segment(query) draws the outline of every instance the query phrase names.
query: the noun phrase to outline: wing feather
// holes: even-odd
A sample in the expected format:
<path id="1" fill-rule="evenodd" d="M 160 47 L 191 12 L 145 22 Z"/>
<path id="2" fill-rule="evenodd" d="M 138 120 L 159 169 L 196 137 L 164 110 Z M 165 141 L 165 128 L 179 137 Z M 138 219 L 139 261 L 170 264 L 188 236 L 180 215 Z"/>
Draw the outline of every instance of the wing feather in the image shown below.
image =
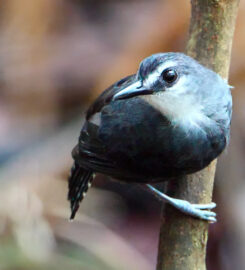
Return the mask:
<path id="1" fill-rule="evenodd" d="M 92 116 L 98 112 L 100 112 L 102 108 L 112 100 L 113 96 L 124 88 L 131 84 L 132 82 L 136 81 L 136 75 L 134 74 L 132 75 L 130 75 L 120 80 L 105 90 L 95 101 L 89 108 L 86 115 L 86 119 L 89 120 Z"/>
<path id="2" fill-rule="evenodd" d="M 116 166 L 113 161 L 107 158 L 105 147 L 98 137 L 98 133 L 100 121 L 97 119 L 93 123 L 92 119 L 95 115 L 100 118 L 100 113 L 103 107 L 108 104 L 116 93 L 136 80 L 136 75 L 131 75 L 126 77 L 114 84 L 102 93 L 89 108 L 86 115 L 86 121 L 81 131 L 78 145 L 73 149 L 72 154 L 73 158 L 75 161 L 71 170 L 71 174 L 69 178 L 69 185 L 68 200 L 70 201 L 71 209 L 71 214 L 70 219 L 73 219 L 79 207 L 80 203 L 84 197 L 93 179 L 93 172 L 100 172 L 120 179 L 123 174 Z"/>

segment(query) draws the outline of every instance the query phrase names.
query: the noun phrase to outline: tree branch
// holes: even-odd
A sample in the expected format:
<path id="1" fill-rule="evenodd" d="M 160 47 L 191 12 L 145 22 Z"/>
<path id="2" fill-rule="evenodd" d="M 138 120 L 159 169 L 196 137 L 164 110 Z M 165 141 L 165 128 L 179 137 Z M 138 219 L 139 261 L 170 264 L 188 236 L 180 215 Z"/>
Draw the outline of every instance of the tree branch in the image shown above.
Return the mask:
<path id="1" fill-rule="evenodd" d="M 204 65 L 212 69 L 224 78 L 228 77 L 229 66 L 231 53 L 232 41 L 238 8 L 239 0 L 191 0 L 192 10 L 189 39 L 187 44 L 186 53 L 196 59 Z M 206 270 L 205 258 L 206 256 L 206 247 L 208 236 L 208 223 L 184 215 L 167 204 L 162 214 L 159 244 L 158 261 L 157 270 L 192 270 L 196 269 L 201 270 Z M 178 179 L 169 183 L 169 193 L 174 197 L 187 200 L 193 203 L 208 203 L 212 201 L 212 194 L 216 164 L 215 160 L 209 167 L 195 174 Z"/>

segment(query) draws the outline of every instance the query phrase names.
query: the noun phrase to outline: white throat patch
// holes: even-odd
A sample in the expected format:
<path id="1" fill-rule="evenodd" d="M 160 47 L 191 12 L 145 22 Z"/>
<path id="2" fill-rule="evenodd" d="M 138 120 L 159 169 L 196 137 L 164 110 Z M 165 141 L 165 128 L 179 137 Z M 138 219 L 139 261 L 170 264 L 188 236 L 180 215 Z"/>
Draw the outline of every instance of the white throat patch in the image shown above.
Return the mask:
<path id="1" fill-rule="evenodd" d="M 201 105 L 192 103 L 190 97 L 185 97 L 181 98 L 173 93 L 169 92 L 165 92 L 160 94 L 150 95 L 141 96 L 145 101 L 165 116 L 174 124 L 180 124 L 186 126 L 191 125 L 191 126 L 195 125 L 196 127 L 198 121 L 202 120 L 206 118 L 202 111 Z"/>

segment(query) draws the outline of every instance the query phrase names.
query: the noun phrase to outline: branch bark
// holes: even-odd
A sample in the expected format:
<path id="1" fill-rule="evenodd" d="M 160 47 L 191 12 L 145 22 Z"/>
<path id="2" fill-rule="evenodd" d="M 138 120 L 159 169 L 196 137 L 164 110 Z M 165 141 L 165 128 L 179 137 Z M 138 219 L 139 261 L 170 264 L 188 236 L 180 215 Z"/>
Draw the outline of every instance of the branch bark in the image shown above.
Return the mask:
<path id="1" fill-rule="evenodd" d="M 189 38 L 187 44 L 186 53 L 196 59 L 204 65 L 212 69 L 226 79 L 228 75 L 231 52 L 232 42 L 239 2 L 239 0 L 191 0 L 192 9 Z M 205 270 L 206 266 L 205 262 L 206 256 L 206 247 L 208 236 L 208 223 L 184 215 L 170 206 L 166 205 L 162 212 L 158 257 L 157 270 Z M 209 167 L 195 174 L 187 176 L 170 183 L 168 192 L 174 197 L 187 200 L 193 203 L 208 203 L 212 201 L 212 194 L 216 164 L 215 160 Z"/>

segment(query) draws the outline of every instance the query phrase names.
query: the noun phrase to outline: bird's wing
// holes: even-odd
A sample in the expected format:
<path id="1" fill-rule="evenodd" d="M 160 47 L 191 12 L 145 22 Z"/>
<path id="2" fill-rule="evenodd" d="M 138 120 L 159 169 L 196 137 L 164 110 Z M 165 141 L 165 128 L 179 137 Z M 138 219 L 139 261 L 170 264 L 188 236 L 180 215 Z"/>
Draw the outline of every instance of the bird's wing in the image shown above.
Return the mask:
<path id="1" fill-rule="evenodd" d="M 98 137 L 98 126 L 88 121 L 86 121 L 80 134 L 79 141 L 78 145 L 76 145 L 72 152 L 73 159 L 81 166 L 86 169 L 117 177 L 117 175 L 121 175 L 120 171 L 112 160 L 107 157 L 105 148 L 103 144 Z"/>
<path id="2" fill-rule="evenodd" d="M 97 134 L 98 126 L 88 122 L 86 122 L 81 132 L 78 145 L 76 145 L 72 152 L 74 162 L 69 179 L 68 194 L 68 199 L 70 202 L 71 209 L 71 213 L 70 220 L 74 219 L 75 216 L 81 202 L 90 186 L 93 179 L 93 172 L 96 171 L 106 170 L 107 167 L 111 168 L 111 162 L 103 157 L 102 152 L 103 152 L 103 148 L 102 144 L 98 141 Z"/>
<path id="3" fill-rule="evenodd" d="M 120 171 L 117 169 L 113 161 L 107 158 L 106 151 L 103 144 L 98 137 L 98 132 L 100 121 L 96 122 L 96 114 L 100 120 L 100 113 L 103 107 L 109 103 L 110 103 L 114 95 L 135 81 L 136 81 L 136 75 L 134 74 L 126 77 L 120 80 L 105 90 L 94 102 L 89 108 L 86 115 L 86 121 L 81 131 L 78 144 L 73 150 L 72 154 L 74 159 L 83 166 L 98 172 L 116 176 L 114 175 Z"/>
<path id="4" fill-rule="evenodd" d="M 98 135 L 100 126 L 100 114 L 104 106 L 111 102 L 114 95 L 123 89 L 137 80 L 136 75 L 131 75 L 124 78 L 113 85 L 104 91 L 95 101 L 90 107 L 87 112 L 86 121 L 81 131 L 78 145 L 73 149 L 72 154 L 75 161 L 82 167 L 86 169 L 101 173 L 106 174 L 118 179 L 121 179 L 123 174 L 123 180 L 129 180 L 138 178 L 136 175 L 125 175 L 118 166 L 115 161 L 108 157 L 108 153 L 104 144 L 100 139 Z M 98 119 L 95 117 L 98 116 Z"/>
<path id="5" fill-rule="evenodd" d="M 123 174 L 111 159 L 107 157 L 105 148 L 98 136 L 98 132 L 100 125 L 100 113 L 103 107 L 110 102 L 115 94 L 136 80 L 136 75 L 130 75 L 117 82 L 103 92 L 89 108 L 86 117 L 86 121 L 80 133 L 79 142 L 72 151 L 74 162 L 69 179 L 69 186 L 68 199 L 71 205 L 71 219 L 74 218 L 79 206 L 89 187 L 93 179 L 93 172 L 98 172 L 110 175 L 116 178 L 120 178 Z M 98 116 L 98 120 L 96 123 L 96 116 Z"/>
<path id="6" fill-rule="evenodd" d="M 125 88 L 136 80 L 136 75 L 134 74 L 132 75 L 130 75 L 120 80 L 105 90 L 95 101 L 89 108 L 86 115 L 86 119 L 89 120 L 92 116 L 101 111 L 102 108 L 112 100 L 113 96 L 123 89 L 124 88 Z"/>

